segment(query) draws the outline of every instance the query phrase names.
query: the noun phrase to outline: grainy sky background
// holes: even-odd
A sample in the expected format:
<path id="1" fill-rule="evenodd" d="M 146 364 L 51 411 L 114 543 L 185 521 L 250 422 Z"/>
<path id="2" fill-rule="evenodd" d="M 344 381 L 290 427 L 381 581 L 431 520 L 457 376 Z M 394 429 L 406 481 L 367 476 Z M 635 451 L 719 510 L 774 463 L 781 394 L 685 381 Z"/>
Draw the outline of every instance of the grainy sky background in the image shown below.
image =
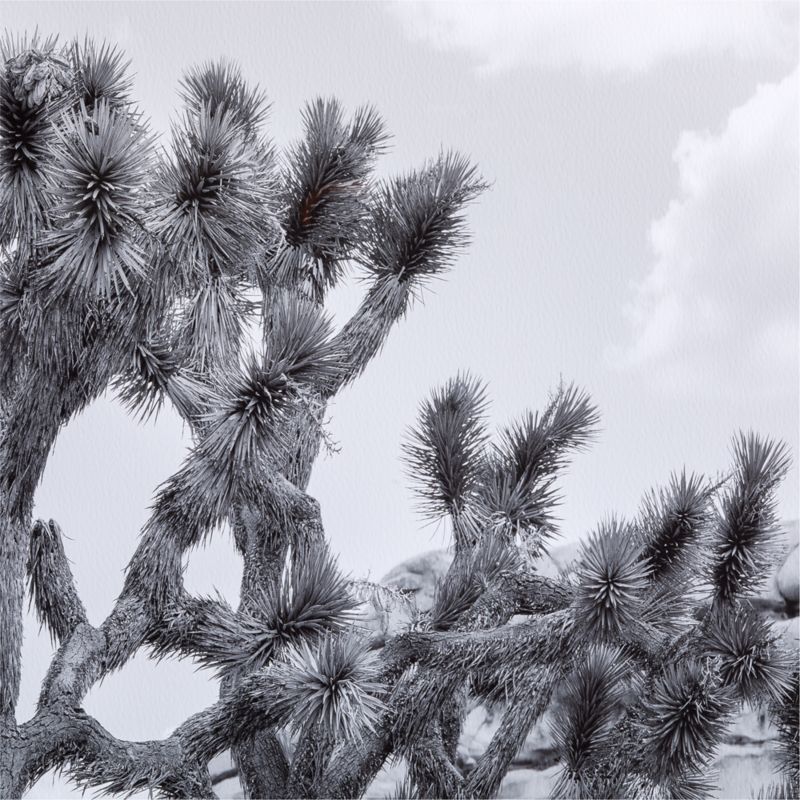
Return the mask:
<path id="1" fill-rule="evenodd" d="M 578 539 L 609 511 L 632 515 L 642 492 L 682 466 L 713 474 L 727 467 L 731 433 L 749 427 L 785 440 L 798 452 L 798 4 L 430 4 L 0 3 L 0 28 L 107 38 L 128 52 L 136 76 L 136 95 L 156 130 L 167 132 L 182 70 L 198 61 L 224 56 L 237 60 L 248 78 L 261 84 L 273 100 L 272 135 L 279 146 L 298 136 L 302 102 L 318 95 L 337 95 L 349 109 L 372 101 L 384 115 L 395 142 L 379 168 L 386 174 L 413 167 L 446 146 L 468 152 L 494 186 L 469 213 L 475 242 L 455 268 L 395 330 L 381 358 L 331 406 L 329 432 L 342 447 L 338 456 L 320 460 L 310 485 L 344 569 L 378 578 L 402 558 L 446 544 L 445 531 L 424 526 L 415 513 L 399 459 L 402 435 L 430 387 L 465 368 L 489 382 L 494 424 L 541 405 L 562 376 L 589 389 L 603 412 L 603 434 L 591 452 L 578 457 L 564 482 L 563 536 Z M 91 620 L 99 624 L 111 607 L 155 489 L 180 463 L 188 440 L 177 417 L 166 410 L 155 424 L 136 425 L 109 396 L 96 403 L 61 434 L 37 497 L 36 515 L 59 520 Z M 160 738 L 191 713 L 215 700 L 216 686 L 188 663 L 153 664 L 141 655 L 90 693 L 86 706 L 118 737 Z M 195 592 L 219 590 L 235 603 L 241 566 L 224 534 L 190 558 L 186 585 Z M 31 617 L 27 629 L 21 716 L 30 716 L 52 649 Z M 363 288 L 352 280 L 330 299 L 339 324 L 357 304 Z M 794 468 L 781 494 L 781 516 L 798 517 L 798 471 Z M 66 797 L 64 785 L 46 776 L 31 797 Z"/>

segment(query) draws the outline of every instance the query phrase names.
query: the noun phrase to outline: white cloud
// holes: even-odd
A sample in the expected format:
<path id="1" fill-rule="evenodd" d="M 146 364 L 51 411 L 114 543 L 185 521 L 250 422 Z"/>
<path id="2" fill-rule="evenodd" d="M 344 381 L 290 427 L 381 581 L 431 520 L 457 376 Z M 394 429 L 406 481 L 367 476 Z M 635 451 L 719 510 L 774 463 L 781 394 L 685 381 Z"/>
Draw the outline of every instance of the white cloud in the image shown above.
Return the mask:
<path id="1" fill-rule="evenodd" d="M 461 50 L 475 56 L 485 70 L 500 70 L 523 64 L 552 69 L 578 67 L 591 72 L 639 72 L 665 59 L 700 53 L 729 52 L 741 58 L 775 57 L 792 58 L 796 48 L 797 12 L 795 3 L 729 3 L 509 2 L 400 2 L 392 6 L 414 38 L 426 40 L 442 50 Z"/>
<path id="2" fill-rule="evenodd" d="M 679 196 L 671 202 L 665 214 L 651 225 L 650 238 L 655 260 L 627 309 L 633 332 L 632 344 L 614 355 L 620 364 L 641 369 L 649 367 L 664 382 L 697 386 L 699 381 L 720 385 L 796 391 L 798 364 L 798 279 L 800 251 L 798 221 L 798 70 L 779 83 L 764 85 L 742 106 L 732 111 L 721 134 L 683 132 L 673 156 L 679 171 Z"/>

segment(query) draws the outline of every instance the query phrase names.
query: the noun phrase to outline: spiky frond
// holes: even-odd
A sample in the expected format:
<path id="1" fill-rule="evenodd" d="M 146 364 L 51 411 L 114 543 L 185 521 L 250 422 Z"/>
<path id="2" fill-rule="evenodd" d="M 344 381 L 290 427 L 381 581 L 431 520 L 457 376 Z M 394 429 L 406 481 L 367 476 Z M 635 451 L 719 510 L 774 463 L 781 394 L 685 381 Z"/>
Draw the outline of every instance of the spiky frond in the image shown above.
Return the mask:
<path id="1" fill-rule="evenodd" d="M 704 648 L 707 655 L 718 659 L 720 675 L 723 685 L 733 687 L 745 701 L 753 702 L 768 700 L 778 701 L 789 692 L 793 661 L 777 642 L 778 638 L 772 631 L 769 623 L 748 610 L 735 611 L 725 608 L 712 615 L 704 635 Z"/>
<path id="2" fill-rule="evenodd" d="M 786 474 L 791 462 L 786 445 L 751 433 L 736 436 L 733 443 L 734 463 L 734 475 L 731 484 L 722 495 L 712 539 L 709 575 L 713 588 L 714 597 L 717 602 L 730 603 L 737 597 L 750 593 L 763 581 L 769 570 L 778 541 L 775 490 Z"/>
<path id="3" fill-rule="evenodd" d="M 578 622 L 590 636 L 599 636 L 605 638 L 629 637 L 634 635 L 642 603 L 641 594 L 646 585 L 646 566 L 640 559 L 639 543 L 631 526 L 612 518 L 607 522 L 603 523 L 582 547 L 578 565 L 575 611 Z"/>
<path id="4" fill-rule="evenodd" d="M 685 660 L 667 666 L 643 699 L 642 741 L 649 768 L 659 781 L 668 781 L 689 773 L 701 771 L 712 759 L 733 707 L 730 690 L 719 685 L 715 675 L 699 662 Z"/>
<path id="5" fill-rule="evenodd" d="M 30 247 L 48 216 L 51 200 L 48 192 L 47 169 L 52 141 L 53 123 L 65 106 L 71 78 L 67 61 L 55 38 L 42 41 L 36 35 L 30 40 L 13 38 L 7 34 L 0 44 L 0 189 L 0 246 L 7 246 L 16 239 L 18 246 Z"/>
<path id="6" fill-rule="evenodd" d="M 202 412 L 202 405 L 208 394 L 208 389 L 201 384 L 198 377 L 180 365 L 173 348 L 164 339 L 154 338 L 147 342 L 141 342 L 134 345 L 129 366 L 115 380 L 114 387 L 119 393 L 120 400 L 130 411 L 145 420 L 158 413 L 165 397 L 169 398 L 183 419 L 192 419 Z"/>
<path id="7" fill-rule="evenodd" d="M 271 671 L 274 680 L 281 690 L 276 706 L 278 715 L 285 707 L 292 727 L 306 732 L 318 724 L 327 735 L 351 742 L 358 741 L 368 729 L 372 731 L 384 706 L 380 698 L 384 688 L 378 679 L 377 657 L 368 650 L 364 639 L 357 634 L 345 634 L 325 636 L 312 645 L 304 642 L 289 647 L 283 659 L 275 664 Z"/>
<path id="8" fill-rule="evenodd" d="M 641 776 L 626 772 L 624 762 L 620 759 L 611 758 L 596 766 L 585 768 L 573 778 L 569 778 L 566 773 L 562 772 L 552 792 L 551 796 L 560 800 L 628 800 L 632 798 L 652 797 L 654 793 L 648 781 Z M 678 795 L 668 794 L 670 800 L 674 800 Z"/>
<path id="9" fill-rule="evenodd" d="M 706 800 L 715 796 L 718 790 L 718 776 L 714 774 L 714 771 L 707 768 L 699 769 L 690 768 L 678 775 L 672 776 L 663 782 L 663 795 L 671 800 Z"/>
<path id="10" fill-rule="evenodd" d="M 99 45 L 87 36 L 82 44 L 75 41 L 71 50 L 71 61 L 78 104 L 83 105 L 91 115 L 99 103 L 103 103 L 109 108 L 120 109 L 130 104 L 130 92 L 133 82 L 128 73 L 130 63 L 117 48 L 105 42 Z"/>
<path id="11" fill-rule="evenodd" d="M 476 509 L 494 530 L 505 530 L 506 534 L 519 537 L 525 551 L 532 557 L 540 555 L 545 543 L 558 532 L 551 513 L 560 500 L 554 482 L 556 474 L 567 462 L 569 452 L 585 448 L 596 433 L 599 416 L 588 395 L 573 385 L 561 384 L 542 415 L 529 412 L 502 432 L 500 441 L 486 462 L 481 488 L 477 495 Z"/>
<path id="12" fill-rule="evenodd" d="M 469 610 L 483 593 L 504 574 L 510 574 L 520 569 L 520 562 L 515 551 L 499 538 L 487 535 L 477 545 L 467 558 L 457 556 L 450 570 L 436 585 L 431 613 L 431 625 L 434 630 L 449 630 Z"/>
<path id="13" fill-rule="evenodd" d="M 553 734 L 564 762 L 564 768 L 555 794 L 559 796 L 567 793 L 570 782 L 587 778 L 609 745 L 614 724 L 622 709 L 622 702 L 627 686 L 628 665 L 619 650 L 600 644 L 589 649 L 577 669 L 566 679 L 561 702 L 553 722 Z"/>
<path id="14" fill-rule="evenodd" d="M 130 286 L 131 280 L 144 274 L 144 255 L 137 236 L 143 215 L 143 187 L 150 168 L 150 141 L 141 123 L 124 114 L 118 113 L 101 101 L 89 119 L 85 106 L 79 112 L 66 115 L 58 129 L 52 172 L 53 184 L 51 190 L 56 200 L 53 216 L 55 226 L 44 240 L 50 254 L 44 279 L 60 292 L 79 291 L 105 297 Z"/>
<path id="15" fill-rule="evenodd" d="M 225 116 L 241 128 L 248 138 L 256 135 L 265 119 L 269 107 L 264 92 L 257 87 L 248 86 L 237 66 L 229 62 L 222 60 L 214 62 L 207 62 L 189 69 L 181 81 L 181 97 L 188 108 L 195 114 L 199 116 L 206 112 L 213 118 Z"/>
<path id="16" fill-rule="evenodd" d="M 756 796 L 756 800 L 798 800 L 800 797 L 800 789 L 797 782 L 792 782 L 788 777 L 769 784 L 768 786 L 761 788 Z"/>
<path id="17" fill-rule="evenodd" d="M 444 386 L 434 389 L 429 400 L 424 401 L 421 406 L 417 425 L 409 430 L 403 447 L 407 471 L 420 498 L 420 508 L 426 515 L 435 519 L 447 514 L 458 514 L 479 479 L 484 447 L 488 437 L 485 425 L 485 412 L 487 404 L 484 384 L 466 373 L 449 380 Z"/>
<path id="18" fill-rule="evenodd" d="M 207 415 L 208 433 L 202 444 L 202 451 L 218 469 L 209 474 L 209 480 L 215 481 L 224 473 L 232 474 L 258 464 L 263 455 L 276 456 L 282 444 L 280 418 L 297 394 L 297 386 L 280 371 L 274 369 L 268 360 L 251 355 L 242 370 L 235 369 L 225 374 L 225 384 L 216 390 L 218 398 Z"/>
<path id="19" fill-rule="evenodd" d="M 499 450 L 516 481 L 532 485 L 540 476 L 553 474 L 565 465 L 570 452 L 585 450 L 596 435 L 599 418 L 597 407 L 592 403 L 589 395 L 573 384 L 562 384 L 558 388 L 543 414 L 527 412 L 522 418 L 503 431 Z"/>
<path id="20" fill-rule="evenodd" d="M 383 121 L 377 112 L 369 106 L 359 108 L 348 123 L 338 100 L 317 98 L 303 110 L 304 137 L 290 149 L 284 168 L 284 181 L 282 225 L 285 241 L 278 244 L 267 265 L 270 280 L 280 283 L 309 284 L 311 297 L 320 303 L 328 288 L 334 285 L 341 274 L 343 262 L 349 257 L 353 248 L 363 237 L 372 173 L 376 159 L 385 149 L 388 138 Z"/>
<path id="21" fill-rule="evenodd" d="M 247 607 L 234 613 L 222 598 L 187 598 L 181 603 L 167 608 L 155 636 L 150 643 L 158 657 L 176 652 L 192 656 L 205 666 L 216 668 L 223 674 L 232 670 L 254 670 L 264 668 L 279 655 L 284 646 L 304 642 L 310 643 L 322 635 L 345 630 L 354 621 L 357 602 L 348 589 L 348 583 L 327 550 L 305 550 L 284 567 L 281 580 L 251 597 Z"/>
<path id="22" fill-rule="evenodd" d="M 559 499 L 552 478 L 537 482 L 532 485 L 524 481 L 516 481 L 504 459 L 495 452 L 489 454 L 484 463 L 475 499 L 470 508 L 480 522 L 481 527 L 495 536 L 517 544 L 521 551 L 532 557 L 538 556 L 542 551 L 547 540 L 553 536 L 555 528 L 552 512 Z"/>
<path id="23" fill-rule="evenodd" d="M 287 377 L 296 382 L 313 384 L 320 387 L 335 379 L 341 367 L 339 354 L 331 340 L 332 323 L 330 317 L 314 304 L 290 294 L 284 294 L 283 299 L 276 304 L 271 327 L 266 336 L 268 353 L 275 370 L 280 369 Z"/>
<path id="24" fill-rule="evenodd" d="M 235 471 L 253 466 L 261 454 L 274 454 L 283 446 L 281 419 L 301 394 L 324 385 L 338 374 L 339 357 L 330 340 L 330 321 L 318 308 L 300 298 L 287 296 L 278 304 L 264 358 L 251 357 L 244 370 L 233 369 L 220 390 L 217 406 L 208 416 L 209 432 L 202 446 L 203 452 L 222 468 Z"/>
<path id="25" fill-rule="evenodd" d="M 256 616 L 268 622 L 277 639 L 286 643 L 309 640 L 322 633 L 341 630 L 352 621 L 359 603 L 350 591 L 348 580 L 341 573 L 336 562 L 327 551 L 317 549 L 304 549 L 297 553 L 285 569 L 279 584 L 259 595 Z"/>
<path id="26" fill-rule="evenodd" d="M 703 544 L 705 528 L 709 521 L 712 489 L 698 474 L 687 475 L 684 469 L 679 475 L 673 474 L 667 487 L 650 493 L 644 498 L 641 523 L 644 541 L 642 557 L 648 564 L 648 575 L 651 580 L 658 581 L 673 575 L 688 565 L 697 566 L 698 547 Z"/>
<path id="27" fill-rule="evenodd" d="M 188 113 L 179 126 L 173 128 L 173 154 L 162 160 L 158 172 L 158 192 L 163 204 L 158 227 L 172 259 L 175 281 L 180 289 L 190 286 L 197 280 L 221 273 L 240 274 L 264 245 L 267 223 L 271 215 L 270 200 L 274 192 L 274 178 L 271 152 L 254 147 L 242 134 L 240 126 L 229 115 L 213 114 L 205 107 L 199 114 Z"/>
<path id="28" fill-rule="evenodd" d="M 360 259 L 364 267 L 379 281 L 391 280 L 414 288 L 424 281 L 445 271 L 469 241 L 463 210 L 466 204 L 476 199 L 487 187 L 474 166 L 461 154 L 446 153 L 421 169 L 382 184 L 376 194 L 369 224 L 369 240 Z"/>
<path id="29" fill-rule="evenodd" d="M 641 596 L 641 604 L 637 622 L 638 631 L 653 645 L 665 645 L 670 639 L 686 634 L 696 626 L 697 620 L 695 615 L 702 592 L 692 582 L 691 577 L 684 580 L 673 579 L 652 583 L 645 588 Z"/>

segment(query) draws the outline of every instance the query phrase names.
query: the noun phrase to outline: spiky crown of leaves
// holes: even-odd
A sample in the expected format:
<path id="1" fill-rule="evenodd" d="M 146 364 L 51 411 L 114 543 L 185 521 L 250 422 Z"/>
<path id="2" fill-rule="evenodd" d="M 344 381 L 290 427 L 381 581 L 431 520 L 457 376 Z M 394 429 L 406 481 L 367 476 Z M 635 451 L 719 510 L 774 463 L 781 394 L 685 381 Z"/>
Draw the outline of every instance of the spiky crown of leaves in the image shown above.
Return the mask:
<path id="1" fill-rule="evenodd" d="M 559 501 L 553 482 L 567 463 L 570 451 L 583 449 L 595 434 L 598 418 L 597 411 L 586 394 L 572 385 L 559 387 L 542 415 L 527 413 L 521 420 L 502 430 L 498 442 L 492 444 L 485 423 L 486 397 L 484 386 L 467 374 L 452 379 L 420 407 L 418 426 L 410 429 L 404 445 L 405 460 L 424 514 L 432 519 L 451 514 L 457 540 L 475 543 L 482 530 L 492 529 L 494 535 L 520 545 L 529 556 L 538 555 L 546 540 L 556 533 L 551 511 Z"/>

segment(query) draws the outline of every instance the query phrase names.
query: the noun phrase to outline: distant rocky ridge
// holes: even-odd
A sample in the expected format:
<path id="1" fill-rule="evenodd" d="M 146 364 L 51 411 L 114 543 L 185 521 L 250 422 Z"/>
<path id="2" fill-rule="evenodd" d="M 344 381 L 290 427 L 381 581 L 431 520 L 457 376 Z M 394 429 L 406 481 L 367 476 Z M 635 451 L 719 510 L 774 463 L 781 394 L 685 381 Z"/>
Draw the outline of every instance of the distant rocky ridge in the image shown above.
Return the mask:
<path id="1" fill-rule="evenodd" d="M 771 751 L 775 732 L 762 709 L 751 709 L 741 713 L 723 741 L 715 765 L 718 775 L 718 798 L 753 798 L 775 779 Z M 446 573 L 453 556 L 445 550 L 435 550 L 411 558 L 394 567 L 380 580 L 380 585 L 400 591 L 410 599 L 410 603 L 366 603 L 362 624 L 379 637 L 392 636 L 408 624 L 413 606 L 423 612 L 431 608 L 436 583 Z M 795 647 L 800 643 L 800 618 L 798 614 L 798 572 L 800 568 L 800 527 L 797 520 L 782 524 L 784 542 L 778 560 L 761 596 L 754 604 Z M 533 728 L 520 751 L 500 789 L 499 798 L 547 798 L 558 770 L 557 755 L 550 727 L 553 712 L 550 708 Z M 459 747 L 459 764 L 468 769 L 485 749 L 500 721 L 500 713 L 477 704 L 467 715 Z M 556 578 L 578 557 L 580 541 L 557 547 L 537 562 L 537 571 L 544 576 Z M 376 799 L 394 796 L 405 771 L 403 763 L 384 767 L 366 793 L 366 797 Z M 212 764 L 212 773 L 231 776 L 214 787 L 220 798 L 242 797 L 241 788 L 232 770 L 228 753 Z"/>

